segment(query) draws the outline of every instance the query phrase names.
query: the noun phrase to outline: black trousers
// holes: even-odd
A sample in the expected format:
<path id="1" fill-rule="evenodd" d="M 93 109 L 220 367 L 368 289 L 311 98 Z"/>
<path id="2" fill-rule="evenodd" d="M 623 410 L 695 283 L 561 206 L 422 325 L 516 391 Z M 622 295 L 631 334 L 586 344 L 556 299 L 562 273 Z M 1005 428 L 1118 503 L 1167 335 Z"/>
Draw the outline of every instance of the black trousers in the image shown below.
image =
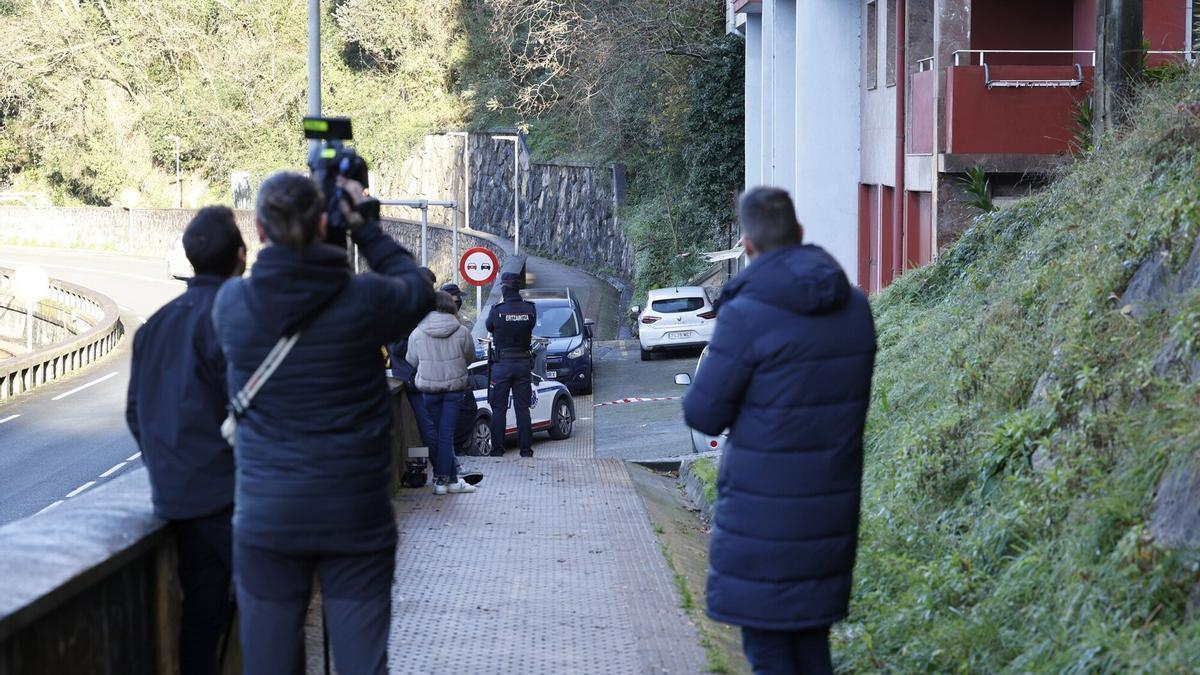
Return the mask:
<path id="1" fill-rule="evenodd" d="M 389 548 L 365 554 L 329 555 L 292 555 L 238 543 L 235 549 L 237 573 L 237 591 L 245 675 L 285 675 L 304 672 L 304 626 L 314 572 L 320 580 L 324 616 L 338 671 L 347 675 L 387 675 L 387 647 L 391 613 L 391 592 L 396 550 Z"/>
<path id="2" fill-rule="evenodd" d="M 743 649 L 755 675 L 831 675 L 833 672 L 829 641 L 829 627 L 792 632 L 763 630 L 743 627 L 742 632 Z"/>
<path id="3" fill-rule="evenodd" d="M 509 394 L 511 390 L 518 434 L 519 449 L 523 452 L 532 451 L 532 428 L 530 407 L 532 399 L 532 380 L 530 359 L 500 359 L 491 364 L 491 375 L 489 391 L 489 403 L 492 409 L 492 432 L 493 456 L 503 456 L 506 431 Z"/>
<path id="4" fill-rule="evenodd" d="M 179 562 L 179 573 L 183 596 L 180 643 L 179 642 L 181 675 L 215 675 L 220 672 L 219 649 L 231 622 L 233 611 L 231 591 L 232 556 L 232 507 L 211 516 L 174 521 Z"/>

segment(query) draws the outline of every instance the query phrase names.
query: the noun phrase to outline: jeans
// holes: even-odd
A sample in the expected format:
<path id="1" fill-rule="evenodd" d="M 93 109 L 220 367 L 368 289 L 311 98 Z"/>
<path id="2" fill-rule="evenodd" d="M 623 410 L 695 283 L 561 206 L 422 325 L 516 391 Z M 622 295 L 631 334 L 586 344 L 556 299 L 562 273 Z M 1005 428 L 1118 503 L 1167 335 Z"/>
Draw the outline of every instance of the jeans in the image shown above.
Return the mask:
<path id="1" fill-rule="evenodd" d="M 232 507 L 210 516 L 174 521 L 179 559 L 179 572 L 183 598 L 179 647 L 180 671 L 182 675 L 217 675 L 222 667 L 218 662 L 220 644 L 230 626 L 233 610 L 230 581 L 232 572 Z"/>
<path id="2" fill-rule="evenodd" d="M 287 675 L 304 672 L 304 627 L 314 572 L 319 576 L 324 616 L 338 672 L 357 675 L 385 675 L 387 671 L 387 648 L 391 606 L 391 590 L 396 550 L 390 548 L 371 553 L 346 555 L 292 555 L 251 546 L 239 542 L 235 546 L 237 586 L 245 675 Z"/>
<path id="3" fill-rule="evenodd" d="M 406 383 L 406 390 L 409 402 L 414 414 L 419 434 L 423 443 L 430 451 L 432 457 L 436 443 L 434 439 L 436 430 L 425 400 L 425 396 L 411 383 Z"/>
<path id="4" fill-rule="evenodd" d="M 434 428 L 433 444 L 430 448 L 431 455 L 434 459 L 433 466 L 435 476 L 453 483 L 458 480 L 454 444 L 455 431 L 463 394 L 460 390 L 440 393 L 424 393 L 425 404 Z"/>
<path id="5" fill-rule="evenodd" d="M 802 631 L 773 631 L 743 627 L 742 632 L 743 649 L 755 675 L 832 675 L 833 671 L 829 641 L 829 626 Z"/>

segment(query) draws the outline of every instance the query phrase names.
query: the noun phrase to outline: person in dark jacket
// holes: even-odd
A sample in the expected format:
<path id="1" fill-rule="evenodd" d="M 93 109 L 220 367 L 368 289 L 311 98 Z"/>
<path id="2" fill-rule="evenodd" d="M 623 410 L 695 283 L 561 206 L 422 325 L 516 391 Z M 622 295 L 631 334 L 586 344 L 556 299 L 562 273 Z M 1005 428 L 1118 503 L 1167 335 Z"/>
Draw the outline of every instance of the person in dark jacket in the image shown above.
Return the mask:
<path id="1" fill-rule="evenodd" d="M 719 472 L 718 494 L 710 544 L 707 611 L 713 619 L 743 627 L 743 648 L 756 673 L 832 673 L 828 639 L 830 626 L 847 615 L 858 533 L 864 428 L 869 402 L 876 344 L 872 313 L 864 295 L 851 285 L 836 261 L 820 247 L 801 244 L 802 234 L 789 194 L 774 188 L 755 188 L 740 198 L 739 215 L 750 266 L 727 284 L 718 301 L 718 321 L 706 358 L 683 402 L 687 425 L 711 436 L 730 429 Z"/>
<path id="2" fill-rule="evenodd" d="M 504 273 L 501 280 L 502 302 L 493 306 L 486 320 L 486 328 L 493 336 L 494 360 L 490 367 L 489 402 L 492 412 L 492 456 L 503 457 L 510 392 L 518 431 L 518 443 L 521 457 L 533 458 L 531 416 L 530 409 L 532 402 L 532 333 L 536 323 L 536 305 L 521 298 L 519 289 L 520 277 L 515 273 Z"/>
<path id="3" fill-rule="evenodd" d="M 202 208 L 183 232 L 184 251 L 195 272 L 186 292 L 156 312 L 135 335 L 126 417 L 149 474 L 155 514 L 174 523 L 183 598 L 179 652 L 181 675 L 214 675 L 219 672 L 218 644 L 231 619 L 230 579 L 232 570 L 232 517 L 234 494 L 234 460 L 232 450 L 219 433 L 227 409 L 226 366 L 211 320 L 211 309 L 219 288 L 231 277 L 241 276 L 245 268 L 246 248 L 231 210 L 222 206 Z"/>
<path id="4" fill-rule="evenodd" d="M 314 573 L 319 576 L 325 618 L 340 673 L 385 674 L 395 548 L 397 535 L 389 491 L 391 410 L 380 347 L 410 332 L 433 307 L 433 290 L 409 254 L 378 227 L 378 202 L 366 198 L 357 182 L 341 181 L 356 204 L 350 235 L 374 273 L 352 275 L 345 250 L 325 244 L 324 199 L 314 181 L 296 173 L 279 173 L 267 179 L 260 188 L 255 212 L 260 238 L 270 243 L 259 254 L 249 278 L 225 284 L 214 303 L 213 320 L 228 364 L 228 395 L 236 395 L 281 337 L 300 330 L 299 340 L 240 417 L 234 444 L 237 468 L 234 522 L 234 566 L 246 674 L 295 673 L 302 669 L 304 621 Z"/>

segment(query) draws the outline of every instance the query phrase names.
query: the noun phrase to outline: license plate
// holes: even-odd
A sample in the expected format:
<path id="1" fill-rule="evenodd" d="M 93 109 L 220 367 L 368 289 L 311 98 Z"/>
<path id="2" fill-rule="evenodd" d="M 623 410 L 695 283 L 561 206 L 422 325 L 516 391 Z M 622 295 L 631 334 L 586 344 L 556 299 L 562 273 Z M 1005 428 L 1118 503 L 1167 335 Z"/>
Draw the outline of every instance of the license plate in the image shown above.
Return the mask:
<path id="1" fill-rule="evenodd" d="M 673 340 L 686 339 L 694 336 L 696 334 L 692 331 L 678 331 L 676 332 L 671 332 L 667 333 L 666 337 Z"/>
<path id="2" fill-rule="evenodd" d="M 551 370 L 547 370 L 546 373 L 546 377 L 549 379 L 553 379 L 557 378 L 557 371 Z"/>

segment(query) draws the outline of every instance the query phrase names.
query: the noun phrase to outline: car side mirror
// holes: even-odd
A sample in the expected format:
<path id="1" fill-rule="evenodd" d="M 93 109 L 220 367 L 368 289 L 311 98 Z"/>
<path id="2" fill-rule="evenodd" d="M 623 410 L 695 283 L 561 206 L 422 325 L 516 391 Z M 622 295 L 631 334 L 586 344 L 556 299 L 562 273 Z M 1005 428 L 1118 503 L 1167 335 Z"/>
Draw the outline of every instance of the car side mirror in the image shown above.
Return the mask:
<path id="1" fill-rule="evenodd" d="M 676 385 L 683 386 L 689 386 L 692 384 L 692 380 L 691 375 L 685 373 L 681 373 L 675 375 L 674 381 Z"/>
<path id="2" fill-rule="evenodd" d="M 630 310 L 630 315 L 635 317 L 641 313 L 641 305 L 634 305 Z"/>

